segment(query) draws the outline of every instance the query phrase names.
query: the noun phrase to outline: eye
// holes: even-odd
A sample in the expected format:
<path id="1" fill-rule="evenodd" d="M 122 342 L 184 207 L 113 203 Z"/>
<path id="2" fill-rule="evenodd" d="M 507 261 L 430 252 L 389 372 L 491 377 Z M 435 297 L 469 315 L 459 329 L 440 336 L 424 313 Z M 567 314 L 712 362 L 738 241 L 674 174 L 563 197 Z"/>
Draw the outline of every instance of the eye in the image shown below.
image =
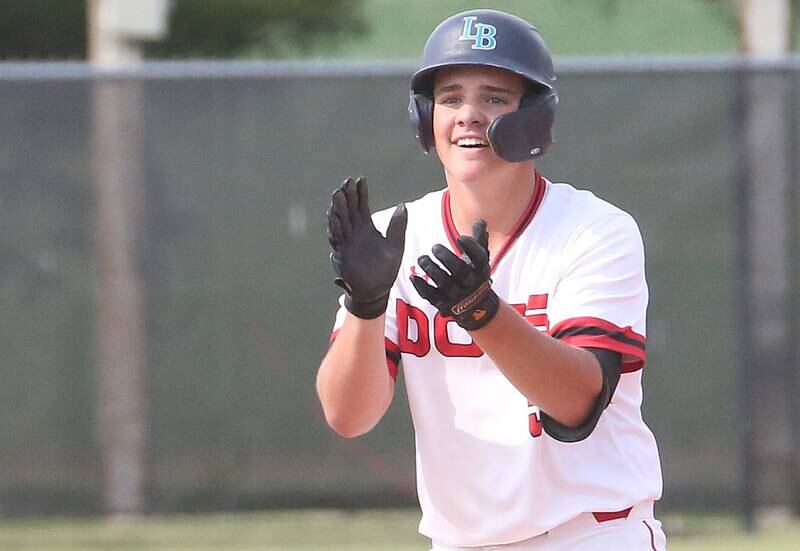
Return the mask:
<path id="1" fill-rule="evenodd" d="M 442 96 L 438 101 L 438 103 L 443 104 L 451 104 L 449 105 L 457 104 L 460 100 L 460 98 L 456 96 Z"/>
<path id="2" fill-rule="evenodd" d="M 489 98 L 488 102 L 492 104 L 499 105 L 504 105 L 508 103 L 506 99 L 502 97 L 497 96 L 493 96 Z"/>

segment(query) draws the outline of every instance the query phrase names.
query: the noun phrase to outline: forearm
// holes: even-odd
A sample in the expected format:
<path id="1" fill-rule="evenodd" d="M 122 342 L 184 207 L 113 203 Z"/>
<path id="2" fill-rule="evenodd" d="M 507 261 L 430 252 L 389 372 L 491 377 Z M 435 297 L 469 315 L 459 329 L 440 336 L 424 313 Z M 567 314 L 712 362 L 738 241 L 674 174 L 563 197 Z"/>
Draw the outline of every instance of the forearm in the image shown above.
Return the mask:
<path id="1" fill-rule="evenodd" d="M 336 432 L 345 437 L 354 437 L 366 433 L 374 427 L 389 407 L 393 394 L 394 382 L 388 371 L 385 352 L 384 335 L 385 316 L 370 320 L 362 320 L 348 314 L 346 319 L 320 366 L 317 378 L 317 390 L 327 422 Z"/>
<path id="2" fill-rule="evenodd" d="M 554 419 L 567 426 L 578 426 L 588 417 L 602 389 L 602 371 L 594 355 L 587 351 L 561 342 L 539 331 L 507 304 L 501 301 L 496 317 L 484 327 L 471 332 L 472 337 L 511 383 L 534 404 L 539 407 Z"/>

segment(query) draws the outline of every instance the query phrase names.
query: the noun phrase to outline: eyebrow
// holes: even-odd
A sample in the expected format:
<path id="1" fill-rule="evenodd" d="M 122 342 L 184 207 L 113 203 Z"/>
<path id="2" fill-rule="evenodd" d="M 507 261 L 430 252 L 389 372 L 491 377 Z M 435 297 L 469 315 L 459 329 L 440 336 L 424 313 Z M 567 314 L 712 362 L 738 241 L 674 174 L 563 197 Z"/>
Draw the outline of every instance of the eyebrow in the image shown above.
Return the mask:
<path id="1" fill-rule="evenodd" d="M 514 91 L 506 88 L 489 85 L 480 85 L 480 90 L 495 93 L 500 93 L 511 94 L 515 93 Z M 442 93 L 447 93 L 463 89 L 461 85 L 457 83 L 447 85 L 443 86 L 434 90 L 434 95 Z"/>

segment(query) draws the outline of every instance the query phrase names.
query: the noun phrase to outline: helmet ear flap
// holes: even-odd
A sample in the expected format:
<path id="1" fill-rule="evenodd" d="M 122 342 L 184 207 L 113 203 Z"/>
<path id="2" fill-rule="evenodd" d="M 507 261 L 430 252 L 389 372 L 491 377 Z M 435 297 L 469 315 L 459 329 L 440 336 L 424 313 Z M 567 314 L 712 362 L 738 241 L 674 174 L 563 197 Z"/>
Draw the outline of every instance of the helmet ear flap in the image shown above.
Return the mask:
<path id="1" fill-rule="evenodd" d="M 422 94 L 411 94 L 408 109 L 413 130 L 423 152 L 427 154 L 434 147 L 433 126 L 433 110 L 434 102 L 428 97 Z"/>
<path id="2" fill-rule="evenodd" d="M 556 91 L 551 89 L 543 93 L 528 93 L 521 99 L 519 110 L 501 115 L 492 122 L 487 130 L 487 134 L 491 147 L 502 158 L 510 162 L 518 162 L 531 160 L 540 156 L 547 152 L 553 144 L 552 130 L 558 98 Z"/>

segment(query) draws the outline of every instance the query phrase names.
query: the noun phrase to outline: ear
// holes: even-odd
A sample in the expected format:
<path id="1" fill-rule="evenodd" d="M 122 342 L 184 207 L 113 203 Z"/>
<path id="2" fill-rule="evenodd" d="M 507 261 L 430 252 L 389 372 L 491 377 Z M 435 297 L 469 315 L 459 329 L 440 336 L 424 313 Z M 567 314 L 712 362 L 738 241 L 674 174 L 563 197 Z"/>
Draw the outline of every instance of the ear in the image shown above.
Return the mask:
<path id="1" fill-rule="evenodd" d="M 433 114 L 434 102 L 428 97 L 422 94 L 411 94 L 409 104 L 408 110 L 413 130 L 422 150 L 427 154 L 434 147 L 433 126 Z"/>

